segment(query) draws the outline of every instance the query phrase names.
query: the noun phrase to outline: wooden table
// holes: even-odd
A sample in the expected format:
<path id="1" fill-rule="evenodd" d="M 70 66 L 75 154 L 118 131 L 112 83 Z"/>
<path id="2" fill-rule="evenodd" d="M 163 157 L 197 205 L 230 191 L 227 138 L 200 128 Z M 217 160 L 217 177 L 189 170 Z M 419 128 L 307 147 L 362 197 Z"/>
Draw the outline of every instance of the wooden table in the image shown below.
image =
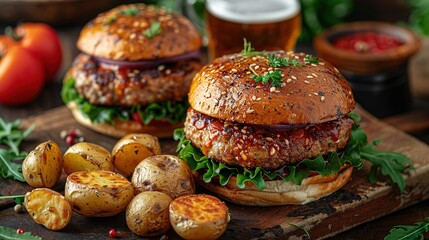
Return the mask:
<path id="1" fill-rule="evenodd" d="M 425 79 L 429 80 L 429 72 L 425 69 L 429 69 L 429 62 L 428 57 L 429 45 L 426 40 L 421 54 L 412 63 L 410 67 L 412 71 L 411 78 L 413 85 L 416 99 L 415 104 L 414 111 L 401 115 L 389 117 L 385 120 L 397 128 L 408 132 L 429 144 L 429 97 L 429 87 L 423 88 Z M 78 27 L 70 27 L 66 28 L 58 29 L 63 43 L 64 55 L 62 69 L 56 80 L 45 87 L 41 95 L 32 103 L 26 106 L 18 107 L 10 107 L 0 106 L 0 116 L 7 120 L 14 120 L 18 118 L 25 118 L 43 113 L 47 110 L 55 108 L 63 105 L 60 97 L 60 93 L 62 77 L 74 58 L 78 52 L 75 46 L 75 44 L 80 28 Z M 332 237 L 331 239 L 382 239 L 389 231 L 393 226 L 403 224 L 412 224 L 418 221 L 422 221 L 425 217 L 429 217 L 429 200 L 417 204 L 411 207 L 361 225 Z"/>

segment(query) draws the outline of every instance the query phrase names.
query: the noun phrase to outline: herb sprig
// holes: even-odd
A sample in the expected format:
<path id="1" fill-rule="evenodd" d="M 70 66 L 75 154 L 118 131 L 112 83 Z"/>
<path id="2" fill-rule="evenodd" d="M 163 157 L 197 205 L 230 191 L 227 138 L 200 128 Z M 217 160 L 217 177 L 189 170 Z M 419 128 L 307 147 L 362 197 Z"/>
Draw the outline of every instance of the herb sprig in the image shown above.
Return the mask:
<path id="1" fill-rule="evenodd" d="M 287 58 L 280 58 L 275 56 L 275 54 L 270 54 L 267 56 L 268 60 L 268 64 L 273 67 L 277 67 L 290 66 L 301 66 L 301 65 L 298 60 L 299 59 L 294 58 L 292 59 L 285 57 Z"/>
<path id="2" fill-rule="evenodd" d="M 304 59 L 304 64 L 317 64 L 319 63 L 319 59 L 316 57 L 311 56 L 313 55 L 307 54 Z"/>
<path id="3" fill-rule="evenodd" d="M 132 7 L 127 9 L 121 10 L 119 13 L 122 15 L 133 16 L 137 16 L 141 13 L 140 12 L 139 8 L 135 7 Z"/>
<path id="4" fill-rule="evenodd" d="M 197 171 L 203 169 L 207 170 L 203 175 L 204 181 L 211 182 L 213 178 L 219 177 L 219 183 L 224 186 L 232 176 L 236 177 L 236 185 L 241 188 L 245 187 L 245 182 L 253 182 L 258 189 L 264 189 L 266 184 L 264 179 L 270 179 L 281 178 L 285 181 L 292 182 L 299 185 L 312 172 L 325 176 L 338 172 L 341 166 L 348 163 L 359 170 L 364 164 L 363 160 L 367 160 L 373 163 L 374 168 L 379 169 L 382 174 L 389 176 L 398 187 L 402 194 L 405 190 L 405 180 L 401 173 L 406 169 L 413 168 L 413 164 L 409 158 L 402 154 L 397 152 L 385 152 L 373 149 L 373 148 L 379 141 L 368 144 L 367 137 L 358 124 L 359 118 L 358 114 L 348 114 L 355 121 L 350 135 L 350 139 L 344 152 L 341 154 L 334 152 L 325 157 L 319 156 L 314 159 L 306 159 L 296 165 L 290 166 L 285 166 L 290 174 L 285 177 L 276 172 L 270 172 L 259 167 L 252 169 L 244 169 L 228 166 L 222 163 L 219 163 L 203 155 L 200 150 L 192 146 L 191 142 L 185 138 L 183 129 L 176 130 L 174 134 L 174 139 L 180 141 L 177 148 L 178 157 L 186 161 L 192 170 Z"/>
<path id="5" fill-rule="evenodd" d="M 243 49 L 240 54 L 243 56 L 249 57 L 258 56 L 267 56 L 265 52 L 266 51 L 255 51 L 255 49 L 251 46 L 251 42 L 247 42 L 246 38 L 244 38 L 243 41 Z"/>
<path id="6" fill-rule="evenodd" d="M 103 26 L 107 26 L 111 24 L 115 21 L 117 17 L 113 15 L 109 17 L 103 22 Z"/>
<path id="7" fill-rule="evenodd" d="M 290 225 L 298 229 L 303 231 L 308 238 L 309 239 L 311 239 L 311 236 L 308 230 L 304 227 L 299 226 L 291 223 L 287 223 Z"/>
<path id="8" fill-rule="evenodd" d="M 278 57 L 274 54 L 268 54 L 264 51 L 256 51 L 246 39 L 243 39 L 244 43 L 243 45 L 243 49 L 240 54 L 247 57 L 260 56 L 264 57 L 268 59 L 268 65 L 274 68 L 278 68 L 292 66 L 298 67 L 303 66 L 307 64 L 315 64 L 319 63 L 319 59 L 310 55 L 306 55 L 304 58 L 304 62 L 303 64 L 299 62 L 298 58 L 291 58 L 287 57 L 283 58 L 282 57 Z M 282 77 L 283 79 L 282 73 L 280 69 L 276 69 L 273 71 L 266 72 L 262 75 L 257 73 L 250 65 L 249 67 L 253 74 L 251 78 L 255 79 L 256 82 L 260 82 L 265 84 L 271 81 L 271 86 L 278 87 L 282 86 Z"/>
<path id="9" fill-rule="evenodd" d="M 395 226 L 391 229 L 389 233 L 384 239 L 385 240 L 417 240 L 424 239 L 424 234 L 429 231 L 429 217 L 428 217 L 424 219 L 424 222 L 416 222 L 415 225 L 401 225 Z"/>
<path id="10" fill-rule="evenodd" d="M 16 204 L 20 204 L 22 205 L 24 203 L 25 195 L 14 195 L 4 196 L 0 195 L 0 200 L 5 199 L 12 199 L 12 198 L 14 199 Z"/>
<path id="11" fill-rule="evenodd" d="M 152 21 L 150 27 L 143 32 L 143 35 L 146 37 L 150 39 L 161 33 L 161 23 L 158 21 Z"/>
<path id="12" fill-rule="evenodd" d="M 282 86 L 282 79 L 281 70 L 278 70 L 278 69 L 271 72 L 266 72 L 262 75 L 257 74 L 250 66 L 251 71 L 255 74 L 251 76 L 251 78 L 255 79 L 256 82 L 260 82 L 264 84 L 265 84 L 271 81 L 271 86 L 278 87 Z"/>
<path id="13" fill-rule="evenodd" d="M 14 162 L 16 161 L 24 159 L 27 153 L 20 151 L 20 145 L 25 138 L 31 133 L 35 126 L 33 125 L 23 132 L 20 128 L 21 121 L 17 120 L 12 122 L 8 122 L 1 118 L 0 119 L 0 144 L 5 146 L 8 148 L 0 148 L 0 177 L 7 179 L 12 179 L 20 181 L 25 183 L 25 180 L 22 175 L 21 164 Z"/>

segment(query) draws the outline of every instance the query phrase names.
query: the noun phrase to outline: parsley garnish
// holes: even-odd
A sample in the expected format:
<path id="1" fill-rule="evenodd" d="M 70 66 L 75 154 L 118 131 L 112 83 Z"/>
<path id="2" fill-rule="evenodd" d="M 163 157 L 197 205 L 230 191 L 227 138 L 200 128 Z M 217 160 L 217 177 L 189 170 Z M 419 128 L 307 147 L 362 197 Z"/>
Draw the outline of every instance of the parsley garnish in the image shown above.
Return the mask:
<path id="1" fill-rule="evenodd" d="M 389 233 L 384 239 L 385 240 L 413 240 L 424 239 L 424 234 L 429 231 L 429 217 L 428 217 L 424 219 L 424 222 L 416 222 L 415 225 L 401 225 L 395 226 L 391 229 Z"/>
<path id="2" fill-rule="evenodd" d="M 135 7 L 130 7 L 132 8 L 125 9 L 120 11 L 120 14 L 130 16 L 137 16 L 141 13 L 140 12 L 139 8 Z"/>
<path id="3" fill-rule="evenodd" d="M 285 58 L 277 57 L 273 54 L 269 54 L 267 57 L 269 62 L 268 63 L 270 66 L 275 67 L 294 66 L 302 66 L 306 64 L 315 64 L 319 63 L 319 59 L 310 55 L 306 55 L 304 59 L 304 64 L 301 64 L 296 57 L 291 59 L 287 57 Z"/>
<path id="4" fill-rule="evenodd" d="M 317 64 L 319 63 L 319 59 L 316 57 L 311 56 L 313 55 L 306 55 L 304 59 L 304 64 Z"/>
<path id="5" fill-rule="evenodd" d="M 338 172 L 342 165 L 347 163 L 359 170 L 363 165 L 363 160 L 367 160 L 374 164 L 372 168 L 379 170 L 383 174 L 388 176 L 397 184 L 402 194 L 405 189 L 405 180 L 401 173 L 406 169 L 413 168 L 413 164 L 410 159 L 401 153 L 393 152 L 384 152 L 373 149 L 377 141 L 371 144 L 368 144 L 366 135 L 357 122 L 359 118 L 357 114 L 348 114 L 355 122 L 350 134 L 350 139 L 344 152 L 341 154 L 334 152 L 324 157 L 320 156 L 313 159 L 306 159 L 296 165 L 289 166 L 285 166 L 289 174 L 285 177 L 276 172 L 270 172 L 259 167 L 252 169 L 242 169 L 238 167 L 228 166 L 222 163 L 217 162 L 203 155 L 200 150 L 192 146 L 191 142 L 185 138 L 183 129 L 177 129 L 174 133 L 174 139 L 180 141 L 177 147 L 178 157 L 187 162 L 191 169 L 195 171 L 201 170 L 205 170 L 203 177 L 204 181 L 211 182 L 213 178 L 219 177 L 219 183 L 223 186 L 227 184 L 232 175 L 237 178 L 236 185 L 241 188 L 245 187 L 245 182 L 249 181 L 255 184 L 258 189 L 264 189 L 266 185 L 264 179 L 282 178 L 284 181 L 293 182 L 299 185 L 312 172 L 325 176 Z"/>
<path id="6" fill-rule="evenodd" d="M 18 160 L 22 160 L 26 157 L 26 153 L 19 150 L 21 142 L 29 135 L 34 128 L 34 125 L 23 132 L 20 128 L 20 121 L 18 120 L 11 122 L 7 122 L 0 118 L 0 144 L 8 147 L 9 149 L 0 148 L 0 177 L 7 179 L 13 179 L 18 181 L 25 182 L 25 180 L 22 174 L 21 164 L 14 161 Z"/>
<path id="7" fill-rule="evenodd" d="M 301 65 L 298 60 L 299 59 L 294 58 L 292 59 L 285 57 L 287 58 L 279 58 L 277 57 L 273 54 L 269 54 L 267 57 L 269 62 L 268 63 L 269 65 L 273 67 L 277 67 L 290 66 L 290 65 L 295 66 L 301 66 Z"/>
<path id="8" fill-rule="evenodd" d="M 113 15 L 111 16 L 104 22 L 103 21 L 103 26 L 107 26 L 114 22 L 116 20 L 116 16 Z"/>
<path id="9" fill-rule="evenodd" d="M 251 42 L 247 42 L 247 41 L 244 37 L 243 42 L 243 49 L 240 54 L 243 56 L 248 56 L 246 57 L 253 56 L 266 56 L 265 52 L 264 51 L 260 52 L 261 51 L 255 51 L 255 49 L 251 47 Z"/>
<path id="10" fill-rule="evenodd" d="M 153 21 L 148 29 L 146 29 L 143 33 L 143 35 L 150 39 L 161 33 L 161 25 L 159 21 Z"/>
<path id="11" fill-rule="evenodd" d="M 265 72 L 264 75 L 260 75 L 255 72 L 252 68 L 250 68 L 254 74 L 254 75 L 251 76 L 251 78 L 255 79 L 256 82 L 260 82 L 264 84 L 269 83 L 267 82 L 271 81 L 271 86 L 278 87 L 282 86 L 282 81 L 281 70 L 278 70 L 278 69 L 271 72 Z"/>
<path id="12" fill-rule="evenodd" d="M 290 66 L 302 66 L 306 64 L 315 64 L 319 63 L 319 59 L 310 55 L 306 55 L 304 59 L 304 63 L 302 65 L 297 58 L 291 58 L 287 57 L 283 58 L 282 57 L 278 57 L 274 54 L 268 54 L 264 51 L 260 52 L 261 51 L 256 51 L 246 39 L 242 39 L 244 40 L 243 49 L 240 54 L 247 57 L 252 56 L 262 56 L 268 58 L 268 65 L 275 68 L 278 68 Z M 251 77 L 257 82 L 261 82 L 265 84 L 271 81 L 271 86 L 279 87 L 282 86 L 282 78 L 281 71 L 277 69 L 273 71 L 267 72 L 262 75 L 258 74 L 250 65 L 249 67 L 253 74 Z"/>

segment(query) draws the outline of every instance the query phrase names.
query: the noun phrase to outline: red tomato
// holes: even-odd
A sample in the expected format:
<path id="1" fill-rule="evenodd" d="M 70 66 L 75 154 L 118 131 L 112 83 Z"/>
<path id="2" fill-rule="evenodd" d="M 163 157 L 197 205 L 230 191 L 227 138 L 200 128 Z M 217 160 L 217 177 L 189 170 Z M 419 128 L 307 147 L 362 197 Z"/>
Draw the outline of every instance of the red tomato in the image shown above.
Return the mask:
<path id="1" fill-rule="evenodd" d="M 14 31 L 19 38 L 19 44 L 26 49 L 33 53 L 43 63 L 46 73 L 46 77 L 48 81 L 54 79 L 59 70 L 61 66 L 62 60 L 62 50 L 59 36 L 58 35 L 53 28 L 46 24 L 40 23 L 24 23 L 16 27 Z"/>
<path id="2" fill-rule="evenodd" d="M 36 57 L 29 51 L 25 49 L 18 44 L 14 44 L 7 36 L 0 36 L 0 103 L 8 105 L 20 105 L 28 103 L 35 99 L 40 94 L 45 82 L 45 73 L 44 68 L 39 59 Z"/>

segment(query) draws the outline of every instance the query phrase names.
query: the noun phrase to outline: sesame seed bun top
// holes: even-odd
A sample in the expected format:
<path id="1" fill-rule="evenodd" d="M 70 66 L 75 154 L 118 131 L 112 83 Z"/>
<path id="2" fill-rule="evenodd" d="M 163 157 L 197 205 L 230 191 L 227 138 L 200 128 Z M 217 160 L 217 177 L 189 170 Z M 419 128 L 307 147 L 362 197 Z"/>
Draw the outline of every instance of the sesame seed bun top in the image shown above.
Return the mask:
<path id="1" fill-rule="evenodd" d="M 190 88 L 189 99 L 191 107 L 197 111 L 222 120 L 250 124 L 272 125 L 301 124 L 319 123 L 337 119 L 354 109 L 355 103 L 350 86 L 344 77 L 333 66 L 321 59 L 316 63 L 303 63 L 307 54 L 280 51 L 272 52 L 277 57 L 293 59 L 298 59 L 298 67 L 293 65 L 276 68 L 269 65 L 268 58 L 264 56 L 245 57 L 239 54 L 227 55 L 216 59 L 210 64 L 204 66 L 194 78 Z M 280 69 L 281 79 L 281 86 L 271 86 L 271 82 L 265 83 L 255 81 L 252 77 L 256 73 L 260 76 L 276 71 Z"/>
<path id="2" fill-rule="evenodd" d="M 77 47 L 82 51 L 86 53 L 97 57 L 114 60 L 129 61 L 147 60 L 161 58 L 166 58 L 180 55 L 192 51 L 199 50 L 201 46 L 201 37 L 197 29 L 188 19 L 177 13 L 171 13 L 164 9 L 152 5 L 138 4 L 131 4 L 127 5 L 122 5 L 100 14 L 94 19 L 86 24 L 81 32 L 77 42 Z"/>

